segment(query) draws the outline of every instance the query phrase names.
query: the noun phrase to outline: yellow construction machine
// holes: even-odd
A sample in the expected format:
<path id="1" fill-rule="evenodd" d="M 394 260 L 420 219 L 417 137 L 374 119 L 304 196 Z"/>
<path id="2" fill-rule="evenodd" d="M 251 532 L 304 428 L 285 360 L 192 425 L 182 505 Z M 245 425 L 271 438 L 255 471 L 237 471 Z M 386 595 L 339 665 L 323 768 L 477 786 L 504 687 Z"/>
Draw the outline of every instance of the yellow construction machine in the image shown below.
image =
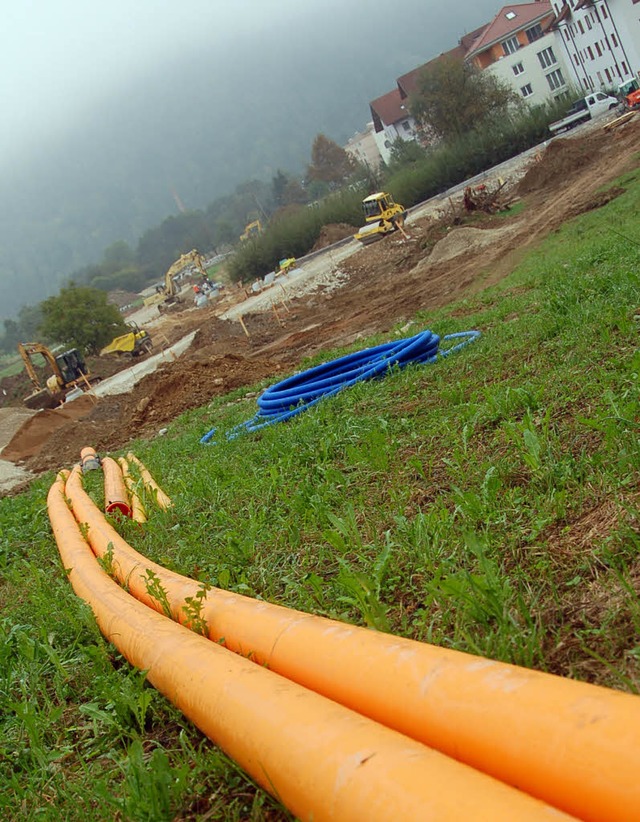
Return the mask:
<path id="1" fill-rule="evenodd" d="M 146 306 L 158 304 L 158 308 L 161 313 L 179 309 L 181 305 L 180 290 L 176 283 L 175 278 L 187 268 L 192 267 L 198 269 L 203 276 L 207 278 L 207 273 L 203 263 L 203 257 L 194 249 L 184 254 L 170 266 L 165 275 L 164 284 L 156 287 L 157 293 L 144 301 Z"/>
<path id="2" fill-rule="evenodd" d="M 360 242 L 365 245 L 376 241 L 395 231 L 399 230 L 406 236 L 404 225 L 408 211 L 402 205 L 395 203 L 391 194 L 384 192 L 377 192 L 365 198 L 362 204 L 365 221 L 365 225 L 353 236 Z"/>
<path id="3" fill-rule="evenodd" d="M 29 408 L 35 409 L 52 408 L 62 402 L 70 391 L 77 387 L 89 388 L 92 382 L 97 382 L 99 378 L 93 378 L 89 372 L 82 356 L 77 349 L 70 349 L 60 354 L 55 355 L 43 344 L 31 342 L 17 344 L 18 351 L 23 361 L 28 375 L 34 386 L 34 392 L 23 400 Z M 52 372 L 43 388 L 33 361 L 33 356 L 41 355 Z"/>
<path id="4" fill-rule="evenodd" d="M 106 356 L 112 354 L 119 356 L 128 355 L 132 357 L 137 357 L 142 355 L 151 351 L 153 347 L 153 343 L 149 334 L 146 330 L 140 329 L 138 325 L 134 322 L 127 322 L 130 331 L 113 339 L 108 345 L 101 349 L 100 356 Z"/>
<path id="5" fill-rule="evenodd" d="M 262 225 L 260 220 L 258 219 L 246 225 L 245 229 L 243 233 L 240 237 L 240 241 L 244 242 L 250 239 L 253 239 L 257 237 L 261 234 L 263 230 Z"/>

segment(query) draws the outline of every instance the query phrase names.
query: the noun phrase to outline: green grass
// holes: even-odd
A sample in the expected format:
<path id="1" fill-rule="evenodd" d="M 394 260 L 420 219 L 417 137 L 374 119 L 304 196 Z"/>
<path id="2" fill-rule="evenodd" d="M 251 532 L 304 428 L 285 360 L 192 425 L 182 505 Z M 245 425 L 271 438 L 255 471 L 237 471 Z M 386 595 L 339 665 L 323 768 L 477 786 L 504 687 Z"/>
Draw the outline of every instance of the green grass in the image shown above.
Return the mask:
<path id="1" fill-rule="evenodd" d="M 639 429 L 640 247 L 617 236 L 636 237 L 640 190 L 636 173 L 623 179 L 627 192 L 604 207 L 567 224 L 532 251 L 503 283 L 443 310 L 417 315 L 415 328 L 428 327 L 440 334 L 477 327 L 484 333 L 480 341 L 436 365 L 408 367 L 378 382 L 358 385 L 289 422 L 205 448 L 198 438 L 214 424 L 223 432 L 255 412 L 243 389 L 174 420 L 166 437 L 132 446 L 176 503 L 174 511 L 155 514 L 144 531 L 129 524 L 123 533 L 136 548 L 160 563 L 208 583 L 303 610 L 631 692 L 640 690 Z M 29 492 L 0 501 L 0 805 L 4 818 L 51 819 L 285 819 L 289 816 L 205 739 L 101 638 L 88 608 L 73 595 L 61 566 L 47 520 L 45 497 L 52 475 L 36 481 Z"/>
<path id="2" fill-rule="evenodd" d="M 25 368 L 20 358 L 14 355 L 0 356 L 0 379 L 13 376 L 21 372 Z"/>

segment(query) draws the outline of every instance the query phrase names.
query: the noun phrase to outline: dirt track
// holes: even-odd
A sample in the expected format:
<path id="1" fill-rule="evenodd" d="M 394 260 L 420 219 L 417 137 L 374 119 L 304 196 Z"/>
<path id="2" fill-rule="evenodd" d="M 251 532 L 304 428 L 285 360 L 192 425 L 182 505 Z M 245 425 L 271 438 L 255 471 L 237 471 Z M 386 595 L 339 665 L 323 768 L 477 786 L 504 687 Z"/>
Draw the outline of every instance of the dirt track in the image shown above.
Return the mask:
<path id="1" fill-rule="evenodd" d="M 542 155 L 528 160 L 528 170 L 511 192 L 525 201 L 525 210 L 516 217 L 477 216 L 461 225 L 452 224 L 451 214 L 437 217 L 437 210 L 447 208 L 447 202 L 433 203 L 409 226 L 410 240 L 394 235 L 371 246 L 329 260 L 314 290 L 275 305 L 276 313 L 263 302 L 261 313 L 249 313 L 247 305 L 228 316 L 242 314 L 249 338 L 238 321 L 219 319 L 226 306 L 216 304 L 167 316 L 151 332 L 170 343 L 199 328 L 190 349 L 175 362 L 168 362 L 139 382 L 129 394 L 102 398 L 96 403 L 84 400 L 72 402 L 62 410 L 38 414 L 24 422 L 2 453 L 2 457 L 35 472 L 67 466 L 77 461 L 81 446 L 91 444 L 103 453 L 121 448 L 134 437 L 152 437 L 178 414 L 206 403 L 213 396 L 271 377 L 275 380 L 313 353 L 349 344 L 372 333 L 384 332 L 421 310 L 441 306 L 496 283 L 510 273 L 527 248 L 576 215 L 601 206 L 622 192 L 616 188 L 602 193 L 602 186 L 636 165 L 640 118 L 608 133 L 598 127 L 583 136 L 552 141 Z M 108 367 L 100 361 L 95 370 Z M 15 378 L 10 388 L 16 393 Z"/>

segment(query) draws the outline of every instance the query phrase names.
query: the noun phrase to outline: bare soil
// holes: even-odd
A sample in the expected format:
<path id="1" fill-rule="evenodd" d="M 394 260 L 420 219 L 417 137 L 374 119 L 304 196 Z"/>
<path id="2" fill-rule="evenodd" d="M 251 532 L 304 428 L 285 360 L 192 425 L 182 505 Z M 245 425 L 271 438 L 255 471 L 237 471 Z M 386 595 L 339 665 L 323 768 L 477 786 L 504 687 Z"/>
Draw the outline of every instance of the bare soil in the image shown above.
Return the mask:
<path id="1" fill-rule="evenodd" d="M 83 398 L 56 410 L 40 413 L 24 421 L 2 453 L 2 457 L 35 472 L 68 466 L 77 461 L 81 447 L 90 444 L 103 453 L 123 447 L 133 438 L 152 437 L 175 416 L 191 408 L 200 407 L 216 395 L 269 378 L 276 380 L 314 353 L 347 345 L 374 333 L 388 331 L 399 322 L 412 318 L 417 311 L 442 306 L 496 283 L 510 273 L 527 248 L 576 215 L 601 206 L 623 192 L 620 188 L 601 189 L 628 169 L 636 168 L 640 118 L 608 133 L 600 128 L 582 136 L 555 140 L 533 160 L 511 193 L 525 201 L 525 209 L 515 217 L 475 214 L 457 226 L 444 214 L 419 218 L 407 226 L 411 239 L 395 234 L 375 244 L 360 249 L 338 264 L 342 287 L 321 286 L 315 291 L 289 300 L 276 308 L 242 316 L 249 337 L 239 322 L 219 319 L 225 307 L 217 302 L 200 309 L 166 315 L 150 329 L 155 341 L 170 343 L 199 328 L 191 348 L 175 362 L 169 362 L 143 380 L 128 394 L 102 398 L 96 402 Z M 31 387 L 21 375 L 0 382 L 7 393 L 2 404 L 18 404 Z M 98 360 L 89 364 L 95 373 L 107 376 L 131 362 Z M 324 241 L 352 232 L 352 226 L 328 227 Z"/>

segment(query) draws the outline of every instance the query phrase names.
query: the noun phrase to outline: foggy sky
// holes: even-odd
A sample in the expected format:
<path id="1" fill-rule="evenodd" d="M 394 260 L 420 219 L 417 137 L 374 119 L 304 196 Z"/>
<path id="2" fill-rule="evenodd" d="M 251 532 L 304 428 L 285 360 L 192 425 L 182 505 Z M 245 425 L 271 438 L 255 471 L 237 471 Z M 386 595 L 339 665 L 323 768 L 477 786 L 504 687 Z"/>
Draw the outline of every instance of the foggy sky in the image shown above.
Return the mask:
<path id="1" fill-rule="evenodd" d="M 144 232 L 178 211 L 174 192 L 188 209 L 202 208 L 251 178 L 269 181 L 278 169 L 300 175 L 308 162 L 313 138 L 320 132 L 342 144 L 370 120 L 369 102 L 395 88 L 397 77 L 456 45 L 460 36 L 489 21 L 502 7 L 496 0 L 406 0 L 394 5 L 382 0 L 96 0 L 14 0 L 3 8 L 0 48 L 1 123 L 0 144 L 0 320 L 15 314 L 23 304 L 34 304 L 54 293 L 80 267 L 97 262 L 108 245 L 122 239 L 135 246 Z"/>
<path id="2" fill-rule="evenodd" d="M 363 66 L 363 71 L 375 71 L 375 50 L 382 46 L 391 51 L 399 42 L 404 44 L 404 64 L 397 67 L 399 74 L 409 69 L 406 47 L 414 54 L 416 65 L 453 46 L 460 35 L 489 19 L 502 5 L 494 0 L 458 0 L 455 4 L 434 0 L 404 0 L 398 5 L 383 0 L 242 0 L 100 0 L 90 3 L 85 0 L 22 0 L 4 5 L 0 51 L 0 95 L 4 127 L 0 131 L 0 169 L 42 150 L 46 142 L 72 132 L 83 113 L 90 112 L 114 95 L 126 95 L 127 86 L 135 79 L 171 64 L 180 65 L 204 50 L 218 54 L 226 67 L 251 65 L 256 48 L 269 42 L 287 63 L 287 43 L 293 39 L 306 41 L 311 49 L 330 44 L 332 26 L 341 27 L 361 49 L 363 39 L 372 41 L 371 66 Z M 395 77 L 380 77 L 379 95 L 394 87 Z M 368 115 L 363 101 L 363 119 Z"/>

